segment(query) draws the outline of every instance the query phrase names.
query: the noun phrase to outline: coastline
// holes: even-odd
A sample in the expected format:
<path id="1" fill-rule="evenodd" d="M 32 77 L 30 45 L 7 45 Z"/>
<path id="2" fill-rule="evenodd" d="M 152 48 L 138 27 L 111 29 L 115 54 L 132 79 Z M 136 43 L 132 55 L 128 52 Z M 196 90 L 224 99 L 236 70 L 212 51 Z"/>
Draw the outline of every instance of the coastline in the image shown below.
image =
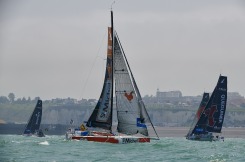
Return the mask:
<path id="1" fill-rule="evenodd" d="M 185 137 L 190 128 L 188 127 L 163 127 L 155 126 L 155 128 L 160 138 L 161 137 Z M 220 134 L 226 138 L 244 138 L 245 140 L 245 127 L 223 127 L 222 130 L 222 134 Z M 25 126 L 25 124 L 0 124 L 0 134 L 22 134 Z M 47 135 L 64 135 L 67 130 L 70 126 L 66 125 L 57 125 L 43 124 L 42 126 L 41 124 L 41 129 L 45 130 L 45 128 L 48 128 L 48 131 L 43 132 Z M 149 128 L 150 135 L 151 134 L 153 133 L 153 130 Z"/>

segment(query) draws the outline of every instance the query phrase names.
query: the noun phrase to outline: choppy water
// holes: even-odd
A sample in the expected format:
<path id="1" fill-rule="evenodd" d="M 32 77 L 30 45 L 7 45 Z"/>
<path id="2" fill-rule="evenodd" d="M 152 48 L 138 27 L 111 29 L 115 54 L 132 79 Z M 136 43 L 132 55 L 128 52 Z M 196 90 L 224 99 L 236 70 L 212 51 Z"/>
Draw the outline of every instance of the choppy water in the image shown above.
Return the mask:
<path id="1" fill-rule="evenodd" d="M 19 135 L 0 135 L 0 161 L 3 162 L 92 162 L 99 161 L 106 162 L 114 161 L 121 162 L 119 161 L 132 162 L 141 161 L 147 162 L 149 161 L 154 162 L 158 161 L 169 162 L 181 161 L 196 162 L 225 162 L 223 161 L 232 162 L 245 162 L 245 139 L 233 138 L 225 139 L 225 142 L 206 142 L 190 141 L 183 138 L 162 138 L 158 141 L 153 141 L 150 143 L 115 144 L 90 142 L 84 141 L 68 141 L 64 140 L 64 136 L 48 136 L 43 138 L 33 137 L 26 137 Z"/>

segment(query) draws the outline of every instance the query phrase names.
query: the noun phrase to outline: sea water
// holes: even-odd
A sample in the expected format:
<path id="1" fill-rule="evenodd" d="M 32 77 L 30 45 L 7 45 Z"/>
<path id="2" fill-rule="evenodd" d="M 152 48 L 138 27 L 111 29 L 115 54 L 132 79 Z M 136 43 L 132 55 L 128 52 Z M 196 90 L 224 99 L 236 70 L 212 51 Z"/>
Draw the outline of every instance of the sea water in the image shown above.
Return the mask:
<path id="1" fill-rule="evenodd" d="M 0 135 L 0 162 L 113 162 L 121 162 L 119 161 L 128 162 L 159 162 L 202 162 L 245 162 L 245 139 L 233 138 L 228 138 L 223 142 L 210 142 L 190 141 L 183 138 L 162 138 L 159 140 L 155 140 L 150 143 L 113 144 L 107 143 L 100 143 L 84 141 L 69 141 L 65 140 L 65 136 L 48 136 L 40 138 L 38 137 L 26 137 L 19 135 Z"/>

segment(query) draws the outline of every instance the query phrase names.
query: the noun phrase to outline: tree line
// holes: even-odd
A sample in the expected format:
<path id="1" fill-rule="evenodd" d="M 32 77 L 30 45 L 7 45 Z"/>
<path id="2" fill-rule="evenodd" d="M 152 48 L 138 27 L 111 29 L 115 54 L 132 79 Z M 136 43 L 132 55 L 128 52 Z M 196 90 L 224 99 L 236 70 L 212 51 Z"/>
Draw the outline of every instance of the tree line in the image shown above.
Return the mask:
<path id="1" fill-rule="evenodd" d="M 14 93 L 9 93 L 8 96 L 0 96 L 0 104 L 13 104 L 11 103 L 15 104 L 13 103 L 19 104 L 23 104 L 37 102 L 37 101 L 39 98 L 40 97 L 36 97 L 32 99 L 30 98 L 32 97 L 25 98 L 27 97 L 17 98 L 16 97 Z"/>
<path id="2" fill-rule="evenodd" d="M 54 106 L 61 105 L 75 105 L 79 104 L 84 105 L 92 105 L 96 104 L 97 100 L 93 99 L 85 99 L 79 100 L 68 97 L 68 98 L 63 99 L 59 98 L 48 100 L 43 100 L 43 103 L 48 104 L 50 104 Z M 9 93 L 8 96 L 0 96 L 0 104 L 25 104 L 36 103 L 39 98 L 40 100 L 40 97 L 36 97 L 32 99 L 30 98 L 32 97 L 25 98 L 27 97 L 17 98 L 16 97 L 14 93 Z"/>

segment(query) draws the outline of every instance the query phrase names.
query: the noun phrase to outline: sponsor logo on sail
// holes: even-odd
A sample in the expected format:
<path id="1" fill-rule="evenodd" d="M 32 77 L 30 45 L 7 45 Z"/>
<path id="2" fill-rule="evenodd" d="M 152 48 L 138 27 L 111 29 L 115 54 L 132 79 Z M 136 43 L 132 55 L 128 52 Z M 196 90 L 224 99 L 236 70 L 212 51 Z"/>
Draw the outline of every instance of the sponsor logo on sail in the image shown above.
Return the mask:
<path id="1" fill-rule="evenodd" d="M 227 89 L 225 88 L 219 88 L 220 91 L 227 91 Z"/>
<path id="2" fill-rule="evenodd" d="M 34 124 L 38 124 L 40 115 L 40 113 L 39 111 L 36 115 L 37 119 L 36 118 L 36 123 Z"/>
<path id="3" fill-rule="evenodd" d="M 108 28 L 108 43 L 107 52 L 107 56 L 108 58 L 112 58 L 112 47 L 113 49 L 112 42 L 112 37 L 111 28 Z"/>
<path id="4" fill-rule="evenodd" d="M 111 28 L 109 28 L 109 33 L 108 31 L 109 36 L 109 40 L 112 40 Z"/>
<path id="5" fill-rule="evenodd" d="M 221 83 L 225 83 L 224 82 L 225 79 L 221 80 Z"/>
<path id="6" fill-rule="evenodd" d="M 196 114 L 197 119 L 199 119 L 201 115 L 201 114 L 203 111 L 205 107 L 206 106 L 203 106 L 199 108 Z"/>
<path id="7" fill-rule="evenodd" d="M 111 90 L 110 86 L 111 88 L 111 84 L 110 80 L 107 80 L 105 89 L 103 97 L 101 103 L 99 110 L 99 112 L 97 118 L 100 121 L 106 121 L 109 115 L 110 109 L 109 110 L 110 94 Z"/>
<path id="8" fill-rule="evenodd" d="M 207 115 L 208 119 L 208 124 L 207 122 L 208 126 L 213 127 L 215 125 L 214 116 L 215 112 L 218 112 L 217 107 L 216 105 L 212 105 L 210 109 L 209 107 L 207 110 L 206 109 L 204 113 L 206 117 Z"/>
<path id="9" fill-rule="evenodd" d="M 133 98 L 133 94 L 132 96 L 133 92 L 132 90 L 129 94 L 125 92 L 124 96 L 126 97 L 128 101 L 131 101 Z"/>
<path id="10" fill-rule="evenodd" d="M 112 69 L 111 65 L 109 63 L 107 64 L 108 78 L 106 79 L 111 79 Z"/>
<path id="11" fill-rule="evenodd" d="M 144 119 L 139 118 L 138 117 L 136 121 L 137 125 L 136 123 L 137 127 L 146 128 L 147 128 L 144 122 Z"/>
<path id="12" fill-rule="evenodd" d="M 221 106 L 219 119 L 219 123 L 222 123 L 224 117 L 226 102 L 226 95 L 224 94 L 222 95 L 221 96 Z"/>

